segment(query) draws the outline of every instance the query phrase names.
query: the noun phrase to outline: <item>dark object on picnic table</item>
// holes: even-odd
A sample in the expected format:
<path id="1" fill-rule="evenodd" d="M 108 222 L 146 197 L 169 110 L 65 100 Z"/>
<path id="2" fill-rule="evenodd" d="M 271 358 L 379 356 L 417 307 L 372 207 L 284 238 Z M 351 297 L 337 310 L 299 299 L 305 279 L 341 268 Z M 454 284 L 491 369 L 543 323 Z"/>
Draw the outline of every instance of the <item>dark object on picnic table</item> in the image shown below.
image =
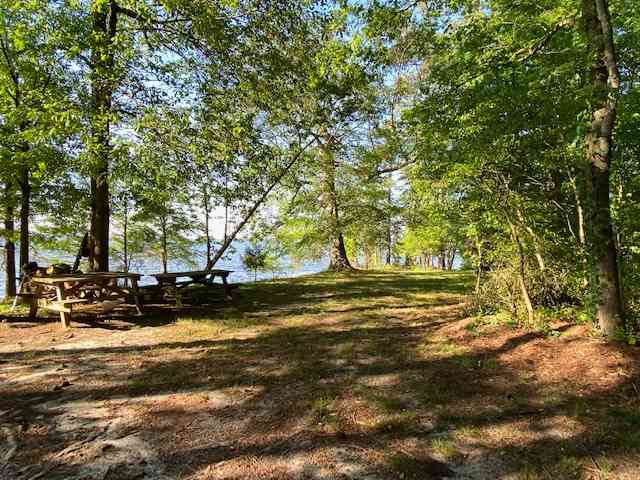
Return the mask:
<path id="1" fill-rule="evenodd" d="M 25 264 L 22 268 L 23 276 L 31 277 L 36 276 L 45 276 L 47 273 L 47 267 L 39 267 L 38 263 L 34 261 Z"/>
<path id="2" fill-rule="evenodd" d="M 48 267 L 47 266 L 46 273 L 49 275 L 68 274 L 72 272 L 72 268 L 70 265 L 61 263 L 59 264 L 53 264 Z"/>

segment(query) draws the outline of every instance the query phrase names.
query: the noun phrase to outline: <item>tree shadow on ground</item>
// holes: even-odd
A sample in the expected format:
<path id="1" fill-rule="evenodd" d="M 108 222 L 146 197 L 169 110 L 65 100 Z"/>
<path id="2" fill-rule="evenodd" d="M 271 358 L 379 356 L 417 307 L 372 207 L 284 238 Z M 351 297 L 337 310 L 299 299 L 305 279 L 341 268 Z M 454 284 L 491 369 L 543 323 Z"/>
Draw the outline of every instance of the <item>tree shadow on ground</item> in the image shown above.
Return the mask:
<path id="1" fill-rule="evenodd" d="M 256 478 L 266 462 L 273 467 L 271 475 L 265 465 L 264 478 L 306 478 L 295 459 L 304 458 L 307 464 L 322 464 L 322 458 L 347 450 L 348 463 L 359 465 L 361 478 L 397 478 L 398 471 L 408 478 L 441 478 L 464 465 L 492 457 L 497 474 L 485 469 L 476 478 L 496 478 L 530 471 L 532 478 L 576 478 L 583 464 L 635 460 L 640 452 L 640 435 L 634 432 L 640 424 L 637 370 L 617 382 L 586 391 L 571 383 L 551 384 L 533 378 L 517 364 L 508 363 L 509 354 L 549 338 L 544 332 L 515 332 L 498 345 L 471 348 L 441 339 L 441 330 L 460 318 L 460 308 L 433 316 L 425 315 L 406 322 L 388 316 L 399 305 L 379 309 L 380 298 L 396 290 L 406 291 L 426 282 L 418 275 L 403 275 L 396 285 L 385 277 L 365 280 L 371 290 L 372 308 L 348 306 L 356 299 L 362 299 L 362 277 L 336 297 L 330 279 L 287 286 L 288 297 L 270 283 L 261 291 L 258 305 L 242 303 L 245 313 L 292 311 L 297 293 L 305 293 L 305 304 L 319 316 L 323 307 L 313 307 L 312 298 L 339 298 L 344 310 L 334 309 L 345 316 L 338 325 L 319 322 L 275 327 L 252 337 L 162 342 L 144 346 L 129 345 L 49 351 L 26 351 L 7 354 L 2 358 L 17 364 L 39 363 L 45 369 L 79 357 L 86 367 L 81 382 L 62 392 L 39 388 L 4 388 L 0 410 L 11 410 L 14 419 L 29 423 L 43 401 L 139 402 L 146 407 L 144 421 L 139 427 L 165 460 L 169 474 L 177 478 L 186 472 L 231 471 L 239 478 Z M 52 475 L 71 473 L 75 467 L 51 456 L 73 442 L 62 432 L 51 429 L 36 461 L 51 465 Z M 374 325 L 362 314 L 379 311 Z M 413 300 L 416 309 L 435 304 Z M 455 279 L 449 293 L 459 294 Z M 637 352 L 626 349 L 625 353 L 638 358 Z M 109 381 L 92 381 L 105 376 Z"/>

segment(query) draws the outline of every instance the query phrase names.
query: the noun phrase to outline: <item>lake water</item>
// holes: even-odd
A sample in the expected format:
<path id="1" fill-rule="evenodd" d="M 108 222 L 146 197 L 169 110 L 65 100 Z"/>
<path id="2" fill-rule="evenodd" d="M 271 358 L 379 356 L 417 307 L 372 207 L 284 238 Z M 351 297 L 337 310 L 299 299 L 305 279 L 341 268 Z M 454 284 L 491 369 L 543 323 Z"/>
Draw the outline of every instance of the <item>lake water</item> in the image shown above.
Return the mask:
<path id="1" fill-rule="evenodd" d="M 257 272 L 257 279 L 269 279 L 281 277 L 291 277 L 320 272 L 328 268 L 328 260 L 310 261 L 299 263 L 292 262 L 285 258 L 277 270 L 273 271 Z M 254 273 L 247 271 L 242 262 L 242 255 L 246 247 L 245 242 L 236 242 L 234 251 L 216 264 L 216 268 L 233 270 L 229 277 L 230 283 L 242 283 L 254 281 Z M 146 275 L 162 272 L 162 267 L 159 258 L 147 257 L 134 262 L 129 270 L 144 275 L 141 279 L 140 284 L 155 284 L 155 278 Z M 63 262 L 73 265 L 74 257 L 54 252 L 33 253 L 32 261 L 36 261 L 41 266 L 45 266 L 55 262 Z M 195 264 L 177 260 L 170 260 L 168 267 L 170 272 L 198 270 L 203 268 L 205 262 L 200 251 L 196 253 L 197 260 Z M 5 296 L 4 273 L 0 277 L 0 299 Z M 111 260 L 110 265 L 111 270 L 120 270 L 122 266 L 118 262 Z"/>

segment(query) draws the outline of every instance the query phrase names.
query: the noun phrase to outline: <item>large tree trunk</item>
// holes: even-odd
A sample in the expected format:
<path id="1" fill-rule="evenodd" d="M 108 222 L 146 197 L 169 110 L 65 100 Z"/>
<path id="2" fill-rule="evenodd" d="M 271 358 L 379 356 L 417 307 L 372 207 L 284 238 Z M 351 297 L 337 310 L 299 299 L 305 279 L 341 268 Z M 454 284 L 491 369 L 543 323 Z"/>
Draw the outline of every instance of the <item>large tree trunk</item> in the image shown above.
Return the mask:
<path id="1" fill-rule="evenodd" d="M 330 259 L 329 270 L 336 271 L 345 270 L 349 270 L 353 268 L 351 265 L 347 255 L 342 233 L 338 232 L 337 236 L 331 239 Z"/>
<path id="2" fill-rule="evenodd" d="M 31 188 L 30 179 L 30 173 L 28 167 L 23 167 L 21 174 L 20 186 L 21 194 L 20 223 L 20 242 L 19 263 L 21 277 L 23 273 L 23 267 L 29 263 L 30 241 L 29 221 L 30 217 Z"/>
<path id="3" fill-rule="evenodd" d="M 114 0 L 104 1 L 94 0 L 92 7 L 93 27 L 92 31 L 91 80 L 91 139 L 89 151 L 90 155 L 91 183 L 91 220 L 89 242 L 89 268 L 93 271 L 109 271 L 109 234 L 110 200 L 108 182 L 111 149 L 110 142 L 110 127 L 112 111 L 112 98 L 115 87 L 113 40 L 116 33 L 118 9 Z"/>
<path id="4" fill-rule="evenodd" d="M 611 220 L 610 203 L 610 183 L 609 179 L 612 160 L 613 143 L 612 137 L 616 119 L 616 100 L 620 86 L 618 68 L 607 0 L 582 0 L 584 27 L 590 55 L 592 60 L 591 73 L 593 88 L 591 117 L 585 139 L 587 158 L 591 167 L 591 183 L 592 207 L 591 224 L 592 232 L 591 244 L 597 271 L 599 292 L 597 308 L 597 319 L 602 332 L 611 337 L 622 324 L 622 306 L 619 283 L 616 244 Z"/>
<path id="5" fill-rule="evenodd" d="M 11 187 L 7 184 L 5 187 L 5 197 L 4 234 L 4 251 L 5 273 L 5 298 L 9 299 L 16 296 L 16 280 L 15 257 L 15 245 L 13 241 L 14 229 L 14 210 L 11 195 Z"/>
<path id="6" fill-rule="evenodd" d="M 346 270 L 350 270 L 353 268 L 348 258 L 345 246 L 341 225 L 339 213 L 339 207 L 336 188 L 336 169 L 335 160 L 332 152 L 328 148 L 323 146 L 321 154 L 322 158 L 324 192 L 323 199 L 329 214 L 330 254 L 330 259 L 329 270 L 335 271 Z"/>
<path id="7" fill-rule="evenodd" d="M 167 227 L 167 221 L 165 217 L 161 217 L 161 261 L 163 270 L 163 274 L 168 272 L 168 250 Z"/>

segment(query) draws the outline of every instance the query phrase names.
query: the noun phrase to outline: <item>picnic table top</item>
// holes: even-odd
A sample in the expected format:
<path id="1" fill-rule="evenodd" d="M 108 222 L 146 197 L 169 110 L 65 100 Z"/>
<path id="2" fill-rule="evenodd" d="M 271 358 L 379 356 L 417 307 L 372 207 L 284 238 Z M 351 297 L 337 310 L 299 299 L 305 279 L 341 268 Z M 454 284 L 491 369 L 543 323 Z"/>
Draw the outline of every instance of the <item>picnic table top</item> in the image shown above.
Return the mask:
<path id="1" fill-rule="evenodd" d="M 208 270 L 196 271 L 176 272 L 172 272 L 155 274 L 151 275 L 157 278 L 167 278 L 190 277 L 200 277 L 205 276 L 211 274 L 228 274 L 233 272 L 232 270 L 216 269 L 212 269 Z"/>
<path id="2" fill-rule="evenodd" d="M 54 275 L 39 277 L 32 277 L 31 282 L 52 285 L 59 283 L 74 282 L 84 282 L 88 283 L 97 279 L 101 280 L 118 279 L 127 278 L 134 279 L 138 279 L 142 276 L 136 273 L 116 272 L 90 272 L 92 273 L 74 274 L 68 274 Z"/>

